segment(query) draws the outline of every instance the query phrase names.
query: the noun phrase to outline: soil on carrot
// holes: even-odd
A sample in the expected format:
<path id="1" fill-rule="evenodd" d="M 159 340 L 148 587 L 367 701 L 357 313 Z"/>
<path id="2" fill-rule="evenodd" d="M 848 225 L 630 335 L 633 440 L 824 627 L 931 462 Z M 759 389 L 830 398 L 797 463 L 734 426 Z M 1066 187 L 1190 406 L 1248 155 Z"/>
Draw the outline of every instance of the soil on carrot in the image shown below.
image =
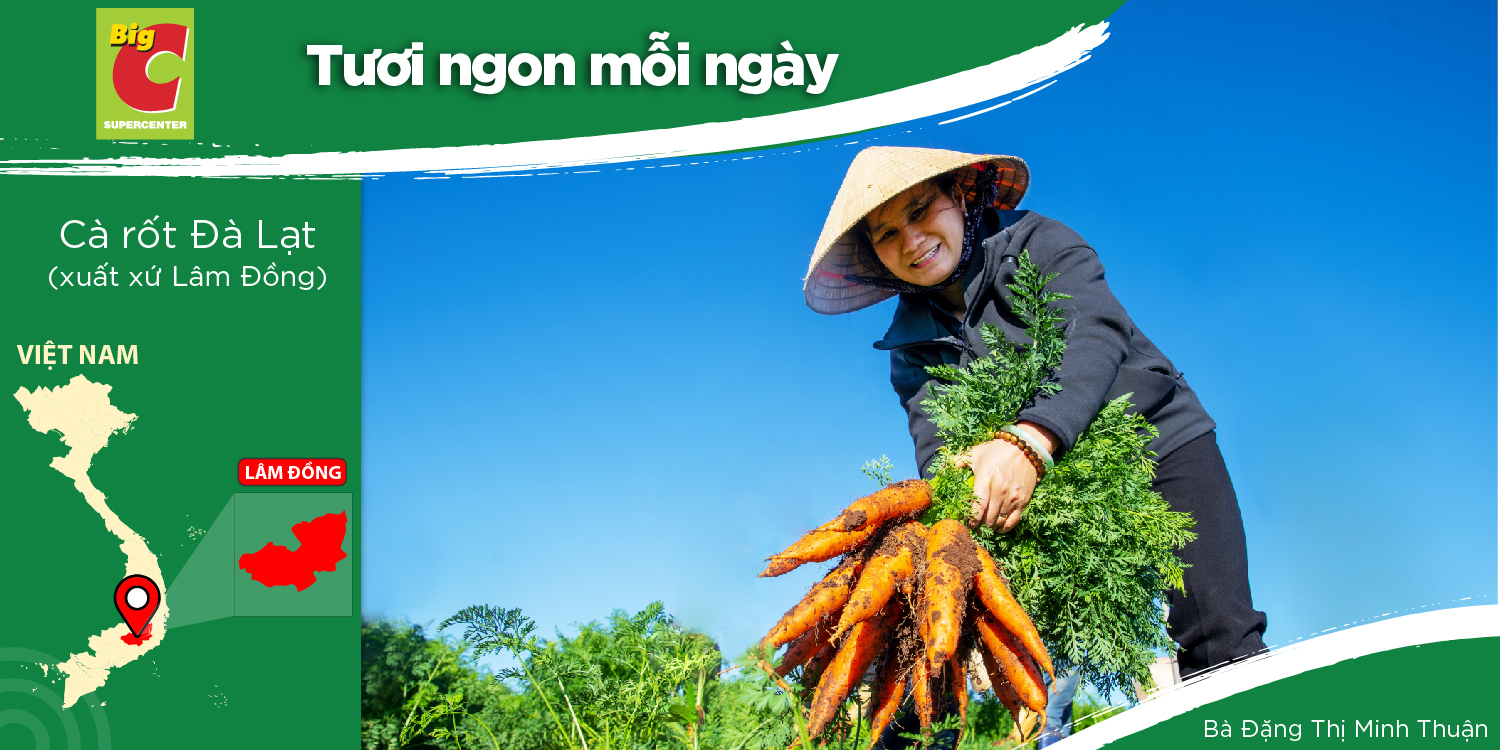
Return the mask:
<path id="1" fill-rule="evenodd" d="M 925 654 L 925 648 L 915 623 L 911 618 L 905 618 L 892 637 L 887 649 L 887 658 L 894 658 L 900 675 L 900 679 L 904 682 L 908 679 L 919 655 Z"/>
<path id="2" fill-rule="evenodd" d="M 903 541 L 910 535 L 912 530 L 904 526 L 886 525 L 871 541 L 868 546 L 865 559 L 868 566 L 873 566 L 877 557 L 894 558 L 911 545 Z M 846 605 L 846 609 L 852 608 L 856 611 L 863 611 L 868 609 L 876 592 L 868 585 L 859 585 L 865 582 L 863 577 L 852 585 L 854 591 Z"/>
<path id="3" fill-rule="evenodd" d="M 932 572 L 924 575 L 923 580 L 944 590 L 956 586 L 956 594 L 959 601 L 966 601 L 975 575 L 981 568 L 978 549 L 969 534 L 965 533 L 956 537 L 948 544 L 931 552 L 941 564 L 929 567 Z M 943 610 L 929 607 L 927 614 L 933 626 L 942 622 Z M 957 581 L 952 580 L 952 576 L 957 576 Z"/>
<path id="4" fill-rule="evenodd" d="M 842 611 L 842 607 L 838 610 L 830 613 L 819 618 L 809 630 L 812 633 L 814 638 L 823 638 L 827 636 L 835 626 Z"/>
<path id="5" fill-rule="evenodd" d="M 913 576 L 906 589 L 912 612 L 921 611 L 917 606 L 923 603 L 924 594 L 922 590 L 927 578 L 927 539 L 923 538 L 913 539 Z M 911 600 L 914 595 L 916 600 Z"/>
<path id="6" fill-rule="evenodd" d="M 878 556 L 894 556 L 898 554 L 903 546 L 912 550 L 914 558 L 919 555 L 925 557 L 925 547 L 924 540 L 917 530 L 906 523 L 891 524 L 890 530 L 879 539 L 874 554 Z"/>
<path id="7" fill-rule="evenodd" d="M 857 578 L 851 570 L 860 562 L 858 556 L 846 555 L 829 573 L 810 587 L 809 592 L 831 588 L 850 588 L 857 582 Z"/>
<path id="8" fill-rule="evenodd" d="M 854 594 L 849 603 L 849 604 L 861 609 L 869 606 L 871 597 L 870 591 L 865 591 Z"/>
<path id="9" fill-rule="evenodd" d="M 981 567 L 977 545 L 971 538 L 965 536 L 953 544 L 948 545 L 937 552 L 938 558 L 954 568 L 966 580 L 971 580 Z"/>
<path id="10" fill-rule="evenodd" d="M 967 668 L 973 662 L 975 642 L 977 634 L 972 623 L 969 618 L 965 618 L 965 624 L 955 651 L 957 662 Z"/>

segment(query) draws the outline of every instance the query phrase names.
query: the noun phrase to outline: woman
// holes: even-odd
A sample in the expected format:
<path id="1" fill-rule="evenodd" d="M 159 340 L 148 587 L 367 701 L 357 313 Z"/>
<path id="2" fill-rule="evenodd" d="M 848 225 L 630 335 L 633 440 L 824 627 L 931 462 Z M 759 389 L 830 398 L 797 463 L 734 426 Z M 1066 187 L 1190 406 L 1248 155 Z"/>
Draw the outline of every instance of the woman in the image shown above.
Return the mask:
<path id="1" fill-rule="evenodd" d="M 939 446 L 934 427 L 920 407 L 933 380 L 925 368 L 937 364 L 962 365 L 988 352 L 979 335 L 981 324 L 995 325 L 1014 341 L 1027 341 L 1023 322 L 1010 311 L 1007 287 L 1023 249 L 1045 274 L 1057 274 L 1048 290 L 1067 294 L 1068 347 L 1056 375 L 1062 391 L 1040 397 L 1019 415 L 1015 428 L 1036 452 L 1055 456 L 1067 451 L 1108 400 L 1130 392 L 1136 409 L 1160 431 L 1151 446 L 1158 464 L 1154 487 L 1176 511 L 1192 513 L 1198 538 L 1179 553 L 1188 567 L 1185 593 L 1170 593 L 1169 635 L 1180 645 L 1179 666 L 1183 678 L 1263 649 L 1264 614 L 1253 609 L 1248 581 L 1245 540 L 1238 503 L 1214 435 L 1215 425 L 1179 371 L 1135 326 L 1108 288 L 1097 254 L 1081 237 L 1057 221 L 1016 208 L 1030 183 L 1028 166 L 1017 157 L 967 154 L 932 149 L 875 147 L 862 151 L 850 166 L 818 241 L 803 289 L 808 306 L 819 313 L 840 315 L 898 296 L 893 323 L 876 348 L 890 351 L 892 384 L 906 412 L 923 477 Z M 997 439 L 972 451 L 977 500 L 973 520 L 1009 531 L 1020 522 L 1037 480 L 1036 470 L 1019 446 Z"/>

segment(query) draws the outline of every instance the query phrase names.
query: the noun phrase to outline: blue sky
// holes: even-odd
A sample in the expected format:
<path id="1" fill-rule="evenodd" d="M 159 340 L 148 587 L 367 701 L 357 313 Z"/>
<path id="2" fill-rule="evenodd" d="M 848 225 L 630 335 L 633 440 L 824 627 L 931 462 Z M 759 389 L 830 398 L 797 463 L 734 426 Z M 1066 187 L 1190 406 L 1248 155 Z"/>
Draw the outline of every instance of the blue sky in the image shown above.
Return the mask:
<path id="1" fill-rule="evenodd" d="M 867 145 L 911 145 L 1020 155 L 1032 166 L 1033 186 L 1022 205 L 1071 225 L 1099 250 L 1112 287 L 1139 326 L 1185 373 L 1214 419 L 1245 517 L 1255 604 L 1268 613 L 1272 645 L 1393 611 L 1496 601 L 1496 12 L 1493 3 L 1453 3 L 1433 12 L 1405 3 L 1184 4 L 1131 0 L 1111 18 L 1110 39 L 1049 89 L 990 113 L 939 126 L 940 117 L 820 144 L 721 157 L 644 163 L 588 174 L 445 181 L 394 177 L 364 184 L 364 611 L 433 622 L 475 602 L 522 608 L 548 632 L 663 599 L 669 611 L 737 653 L 761 635 L 819 573 L 810 568 L 773 580 L 756 579 L 762 560 L 873 487 L 858 471 L 864 460 L 889 454 L 904 477 L 916 473 L 904 416 L 889 386 L 887 356 L 869 347 L 887 327 L 893 303 L 830 319 L 804 307 L 799 280 L 845 167 Z"/>

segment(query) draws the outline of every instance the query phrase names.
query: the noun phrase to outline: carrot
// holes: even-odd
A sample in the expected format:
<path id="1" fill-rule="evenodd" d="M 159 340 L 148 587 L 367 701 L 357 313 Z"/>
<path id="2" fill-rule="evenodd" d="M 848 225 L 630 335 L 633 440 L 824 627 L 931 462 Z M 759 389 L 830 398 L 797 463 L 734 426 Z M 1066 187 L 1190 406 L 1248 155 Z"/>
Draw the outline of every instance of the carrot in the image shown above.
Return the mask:
<path id="1" fill-rule="evenodd" d="M 837 646 L 830 641 L 825 641 L 818 652 L 807 661 L 803 668 L 800 682 L 806 687 L 815 687 L 819 682 L 822 675 L 838 651 Z"/>
<path id="2" fill-rule="evenodd" d="M 997 698 L 1011 713 L 1018 725 L 1024 705 L 1013 687 L 998 666 L 987 648 L 979 647 L 979 651 L 993 691 Z"/>
<path id="3" fill-rule="evenodd" d="M 799 603 L 787 611 L 761 641 L 767 651 L 772 652 L 811 629 L 821 620 L 845 606 L 854 584 L 860 573 L 863 560 L 862 556 L 851 556 L 838 565 L 808 591 Z"/>
<path id="4" fill-rule="evenodd" d="M 810 629 L 792 641 L 775 671 L 779 675 L 784 677 L 793 669 L 801 665 L 820 652 L 831 640 L 831 629 L 826 622 Z"/>
<path id="5" fill-rule="evenodd" d="M 1029 655 L 1051 676 L 1055 677 L 1051 661 L 1041 637 L 1029 617 L 1010 592 L 1006 583 L 999 575 L 993 559 L 982 547 L 975 545 L 979 551 L 980 571 L 974 575 L 974 583 L 979 599 L 1000 625 L 1018 637 Z"/>
<path id="6" fill-rule="evenodd" d="M 993 684 L 997 698 L 1011 713 L 1015 724 L 1019 726 L 1027 709 L 1013 685 L 1000 676 L 999 682 Z"/>
<path id="7" fill-rule="evenodd" d="M 914 514 L 926 509 L 931 504 L 931 488 L 924 480 L 907 480 L 891 484 L 877 492 L 856 500 L 837 517 L 821 528 L 828 528 L 847 531 L 880 525 L 889 520 Z"/>
<path id="8" fill-rule="evenodd" d="M 961 741 L 963 729 L 967 721 L 968 693 L 966 662 L 956 652 L 947 664 L 947 676 L 949 680 L 949 687 L 955 697 L 957 708 L 961 721 L 955 746 Z"/>
<path id="9" fill-rule="evenodd" d="M 868 750 L 872 750 L 886 728 L 894 718 L 901 704 L 905 694 L 906 669 L 903 669 L 899 643 L 894 638 L 887 647 L 875 677 L 876 688 L 871 705 L 871 744 Z"/>
<path id="10" fill-rule="evenodd" d="M 966 527 L 957 520 L 945 519 L 936 523 L 930 530 L 926 558 L 927 565 L 924 592 L 926 608 L 925 616 L 929 623 L 929 636 L 926 640 L 928 662 L 938 667 L 947 662 L 955 652 L 961 632 L 963 614 L 974 571 L 979 566 L 972 550 L 978 549 Z"/>
<path id="11" fill-rule="evenodd" d="M 975 618 L 976 626 L 983 642 L 1001 668 L 1007 680 L 1015 689 L 1020 699 L 1028 708 L 1039 713 L 1046 713 L 1046 696 L 1040 673 L 1015 636 L 1002 628 L 989 612 L 977 612 Z"/>
<path id="12" fill-rule="evenodd" d="M 870 558 L 854 589 L 834 630 L 832 638 L 836 640 L 857 622 L 864 620 L 881 610 L 900 586 L 906 583 L 914 575 L 913 554 L 921 546 L 926 529 L 918 522 L 912 521 L 898 527 L 888 534 L 880 549 Z"/>
<path id="13" fill-rule="evenodd" d="M 806 736 L 816 737 L 836 715 L 853 687 L 861 680 L 869 666 L 885 647 L 902 614 L 903 607 L 898 602 L 888 608 L 879 616 L 859 623 L 851 631 L 821 677 L 809 711 Z"/>
<path id="14" fill-rule="evenodd" d="M 929 641 L 931 637 L 931 629 L 928 617 L 919 615 L 914 618 L 916 621 L 918 634 L 921 640 L 925 652 L 926 645 Z M 916 608 L 919 613 L 925 613 L 926 609 L 925 598 L 926 594 L 925 590 L 917 592 L 916 601 Z"/>
<path id="15" fill-rule="evenodd" d="M 979 647 L 979 651 L 986 671 L 990 679 L 991 688 L 997 698 L 1011 713 L 1018 725 L 1025 707 L 1014 687 L 1008 681 L 987 648 Z"/>
<path id="16" fill-rule="evenodd" d="M 934 702 L 931 687 L 931 670 L 925 654 L 918 654 L 913 671 L 913 698 L 919 718 L 920 726 L 925 735 L 930 726 L 934 717 Z"/>
<path id="17" fill-rule="evenodd" d="M 872 526 L 854 531 L 842 531 L 819 528 L 809 532 L 780 554 L 767 558 L 769 564 L 759 577 L 773 577 L 782 575 L 806 563 L 826 561 L 857 548 L 865 542 L 874 534 L 878 527 Z"/>
<path id="18" fill-rule="evenodd" d="M 913 699 L 919 718 L 921 728 L 925 734 L 933 719 L 935 711 L 934 700 L 931 689 L 931 666 L 927 659 L 925 645 L 931 637 L 931 629 L 927 617 L 919 615 L 916 619 L 918 632 L 924 647 L 916 652 L 912 672 L 912 689 Z M 918 612 L 925 612 L 925 591 L 918 595 Z"/>
<path id="19" fill-rule="evenodd" d="M 900 582 L 911 577 L 914 571 L 910 549 L 903 548 L 895 556 L 882 556 L 874 558 L 866 568 L 833 630 L 832 638 L 836 640 L 855 624 L 864 620 L 880 610 L 891 598 Z"/>

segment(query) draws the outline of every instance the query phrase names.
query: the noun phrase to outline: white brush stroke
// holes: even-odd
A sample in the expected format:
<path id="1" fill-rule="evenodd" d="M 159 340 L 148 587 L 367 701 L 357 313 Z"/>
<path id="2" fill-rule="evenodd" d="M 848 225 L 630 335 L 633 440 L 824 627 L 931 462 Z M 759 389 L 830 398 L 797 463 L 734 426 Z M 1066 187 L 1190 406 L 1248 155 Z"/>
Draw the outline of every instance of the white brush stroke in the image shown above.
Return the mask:
<path id="1" fill-rule="evenodd" d="M 972 112 L 939 122 L 938 125 L 945 125 L 989 112 L 1025 98 L 1055 84 L 1057 80 L 1052 80 L 1041 86 L 1006 101 Z"/>
<path id="2" fill-rule="evenodd" d="M 272 157 L 240 155 L 183 159 L 124 157 L 108 159 L 0 160 L 0 173 L 98 175 L 248 177 L 252 176 L 416 172 L 464 174 L 572 167 L 760 148 L 799 141 L 827 138 L 943 114 L 1015 92 L 1056 76 L 1088 59 L 1091 51 L 1109 38 L 1107 21 L 1090 26 L 1079 25 L 1050 42 L 984 66 L 904 88 L 867 97 L 799 111 L 733 121 L 645 131 L 523 143 L 360 152 L 329 152 Z"/>
<path id="3" fill-rule="evenodd" d="M 1301 642 L 1221 668 L 1208 675 L 1162 689 L 1141 704 L 1051 746 L 1063 750 L 1091 750 L 1207 704 L 1226 698 L 1262 685 L 1353 658 L 1394 649 L 1450 640 L 1500 636 L 1500 605 L 1478 605 L 1439 610 L 1383 620 Z"/>

